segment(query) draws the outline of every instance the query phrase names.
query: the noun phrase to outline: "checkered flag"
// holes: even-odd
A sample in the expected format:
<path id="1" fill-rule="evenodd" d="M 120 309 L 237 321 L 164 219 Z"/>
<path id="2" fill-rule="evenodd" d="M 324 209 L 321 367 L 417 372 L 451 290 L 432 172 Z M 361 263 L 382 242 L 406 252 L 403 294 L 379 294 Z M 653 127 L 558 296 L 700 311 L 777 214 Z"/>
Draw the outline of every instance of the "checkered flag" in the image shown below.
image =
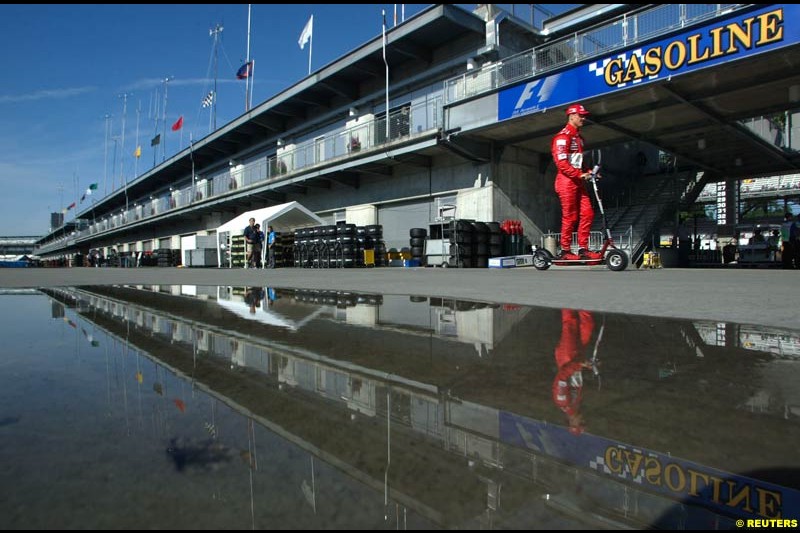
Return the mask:
<path id="1" fill-rule="evenodd" d="M 202 107 L 205 108 L 209 107 L 212 105 L 214 98 L 214 91 L 211 91 L 203 98 L 202 103 Z"/>

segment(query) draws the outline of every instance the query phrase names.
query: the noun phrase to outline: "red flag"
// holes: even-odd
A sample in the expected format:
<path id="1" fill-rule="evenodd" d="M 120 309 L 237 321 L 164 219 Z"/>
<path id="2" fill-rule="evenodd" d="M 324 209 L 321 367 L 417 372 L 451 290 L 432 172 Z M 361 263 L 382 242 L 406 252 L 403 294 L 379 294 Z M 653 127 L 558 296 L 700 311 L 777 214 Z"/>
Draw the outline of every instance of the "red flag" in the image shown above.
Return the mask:
<path id="1" fill-rule="evenodd" d="M 181 115 L 178 120 L 171 126 L 172 131 L 177 131 L 181 129 L 183 125 L 183 118 Z"/>

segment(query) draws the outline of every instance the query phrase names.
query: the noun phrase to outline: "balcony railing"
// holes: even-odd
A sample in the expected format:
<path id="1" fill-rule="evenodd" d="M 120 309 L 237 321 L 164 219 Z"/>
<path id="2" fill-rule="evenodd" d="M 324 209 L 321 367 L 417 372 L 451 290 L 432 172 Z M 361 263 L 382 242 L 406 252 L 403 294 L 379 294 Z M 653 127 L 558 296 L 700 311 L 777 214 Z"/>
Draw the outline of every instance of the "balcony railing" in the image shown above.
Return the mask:
<path id="1" fill-rule="evenodd" d="M 667 4 L 636 13 L 623 15 L 601 25 L 545 45 L 512 56 L 474 71 L 467 72 L 444 82 L 445 106 L 469 98 L 474 97 L 559 68 L 605 54 L 612 50 L 627 47 L 689 25 L 741 9 L 751 4 Z"/>

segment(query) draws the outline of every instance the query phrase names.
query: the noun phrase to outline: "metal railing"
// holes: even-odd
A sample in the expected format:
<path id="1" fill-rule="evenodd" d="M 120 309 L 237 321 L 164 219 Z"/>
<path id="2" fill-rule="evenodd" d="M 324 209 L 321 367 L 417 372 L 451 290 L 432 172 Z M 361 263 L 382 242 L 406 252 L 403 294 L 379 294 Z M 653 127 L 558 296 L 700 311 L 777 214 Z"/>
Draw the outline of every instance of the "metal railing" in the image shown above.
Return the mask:
<path id="1" fill-rule="evenodd" d="M 611 232 L 614 243 L 618 248 L 624 251 L 630 256 L 632 251 L 633 241 L 633 228 L 632 226 L 623 232 Z M 591 231 L 589 237 L 589 248 L 593 250 L 600 250 L 605 242 L 605 234 L 601 231 Z M 543 233 L 540 238 L 540 247 L 545 248 L 545 240 L 551 237 L 555 239 L 557 249 L 556 252 L 560 249 L 560 241 L 561 233 L 548 232 L 550 233 Z M 577 239 L 577 232 L 573 232 L 571 251 L 577 254 L 578 250 Z"/>
<path id="2" fill-rule="evenodd" d="M 510 85 L 519 81 L 598 56 L 623 47 L 631 46 L 643 41 L 704 20 L 734 12 L 752 4 L 667 4 L 636 13 L 622 15 L 610 21 L 551 43 L 514 55 L 475 71 L 470 71 L 444 81 L 444 98 L 447 105 Z"/>
<path id="3" fill-rule="evenodd" d="M 372 119 L 329 136 L 310 140 L 279 154 L 260 157 L 226 169 L 203 175 L 196 175 L 195 183 L 171 191 L 155 198 L 142 198 L 135 200 L 130 208 L 94 221 L 85 229 L 77 232 L 73 235 L 53 241 L 39 248 L 36 253 L 43 254 L 73 245 L 77 239 L 115 229 L 164 213 L 189 206 L 197 202 L 225 196 L 258 184 L 276 183 L 296 176 L 315 167 L 380 149 L 392 143 L 425 135 L 440 128 L 442 103 L 442 97 L 438 96 L 428 101 L 404 107 L 389 114 L 388 138 L 385 115 Z"/>

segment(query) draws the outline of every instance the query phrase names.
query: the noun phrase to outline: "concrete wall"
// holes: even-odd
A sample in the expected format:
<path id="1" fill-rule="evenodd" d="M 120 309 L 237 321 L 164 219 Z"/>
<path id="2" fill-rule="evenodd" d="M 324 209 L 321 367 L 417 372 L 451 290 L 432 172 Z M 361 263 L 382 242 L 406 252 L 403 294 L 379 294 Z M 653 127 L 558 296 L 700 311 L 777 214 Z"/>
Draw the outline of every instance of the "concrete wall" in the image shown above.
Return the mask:
<path id="1" fill-rule="evenodd" d="M 548 154 L 541 156 L 535 152 L 515 147 L 507 147 L 503 152 L 491 178 L 494 183 L 508 198 L 506 205 L 497 207 L 501 211 L 496 214 L 496 218 L 522 219 L 525 235 L 534 243 L 538 243 L 539 232 L 560 231 L 560 204 L 554 189 L 555 168 Z M 530 219 L 532 227 L 525 224 L 524 218 Z"/>

